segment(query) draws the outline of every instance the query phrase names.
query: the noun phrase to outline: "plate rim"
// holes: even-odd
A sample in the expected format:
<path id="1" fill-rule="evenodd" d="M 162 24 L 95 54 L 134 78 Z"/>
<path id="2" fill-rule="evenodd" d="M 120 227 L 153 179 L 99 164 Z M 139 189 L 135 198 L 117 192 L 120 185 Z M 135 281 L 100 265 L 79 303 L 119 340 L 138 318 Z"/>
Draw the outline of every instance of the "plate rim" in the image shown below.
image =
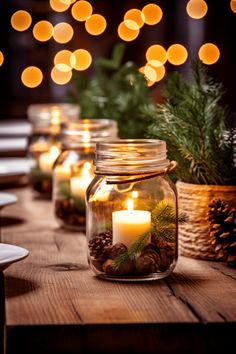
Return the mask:
<path id="1" fill-rule="evenodd" d="M 9 259 L 9 257 L 6 259 L 5 260 L 3 259 L 1 260 L 0 258 L 0 271 L 2 271 L 12 264 L 13 263 L 17 262 L 26 258 L 29 254 L 29 250 L 20 246 L 12 244 L 1 242 L 0 244 L 0 248 L 2 244 L 3 245 L 7 247 L 14 248 L 15 250 L 19 250 L 24 253 L 21 254 L 21 255 L 13 257 L 12 259 Z"/>

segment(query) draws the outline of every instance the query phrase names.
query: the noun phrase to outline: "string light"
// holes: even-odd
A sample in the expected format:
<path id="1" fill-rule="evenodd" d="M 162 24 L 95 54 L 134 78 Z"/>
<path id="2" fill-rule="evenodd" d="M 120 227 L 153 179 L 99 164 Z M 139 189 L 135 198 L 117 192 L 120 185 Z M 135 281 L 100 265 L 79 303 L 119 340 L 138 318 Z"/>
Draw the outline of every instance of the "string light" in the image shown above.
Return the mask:
<path id="1" fill-rule="evenodd" d="M 148 25 L 154 25 L 158 24 L 161 20 L 163 16 L 163 14 L 162 10 L 158 5 L 151 3 L 143 7 L 142 12 L 144 20 L 144 22 Z"/>
<path id="2" fill-rule="evenodd" d="M 36 23 L 33 28 L 33 36 L 39 41 L 43 41 L 41 42 L 47 41 L 52 37 L 53 33 L 53 25 L 48 21 L 43 20 Z"/>
<path id="3" fill-rule="evenodd" d="M 50 0 L 50 5 L 53 10 L 57 12 L 63 12 L 67 10 L 69 8 L 70 4 L 60 0 Z"/>
<path id="4" fill-rule="evenodd" d="M 147 49 L 146 54 L 146 59 L 149 64 L 156 67 L 161 66 L 166 63 L 167 59 L 167 54 L 165 49 L 163 46 L 156 44 L 154 44 Z"/>
<path id="5" fill-rule="evenodd" d="M 212 43 L 204 43 L 200 48 L 198 54 L 200 59 L 203 63 L 208 65 L 215 64 L 219 59 L 220 55 L 220 51 L 216 45 Z"/>
<path id="6" fill-rule="evenodd" d="M 205 1 L 201 0 L 190 0 L 187 4 L 186 9 L 187 13 L 191 18 L 195 19 L 199 19 L 203 18 L 206 14 L 208 10 L 208 7 Z"/>
<path id="7" fill-rule="evenodd" d="M 188 53 L 186 49 L 183 45 L 179 44 L 174 44 L 170 46 L 167 51 L 167 57 L 169 62 L 174 65 L 180 65 L 184 63 L 187 59 L 188 57 Z"/>
<path id="8" fill-rule="evenodd" d="M 43 75 L 41 70 L 37 67 L 33 66 L 28 66 L 30 67 L 25 68 L 22 73 L 21 76 L 21 80 L 24 85 L 29 88 L 34 88 L 40 85 L 43 79 Z"/>
<path id="9" fill-rule="evenodd" d="M 92 57 L 90 53 L 87 50 L 83 49 L 76 49 L 72 54 L 70 60 L 71 66 L 75 69 L 79 71 L 82 71 L 88 69 L 92 62 Z"/>
<path id="10" fill-rule="evenodd" d="M 4 56 L 1 50 L 0 53 L 0 65 L 1 67 L 4 61 Z"/>
<path id="11" fill-rule="evenodd" d="M 11 18 L 11 24 L 14 29 L 18 31 L 23 31 L 27 30 L 30 26 L 32 22 L 32 18 L 30 14 L 26 11 L 22 10 L 19 10 L 14 13 Z"/>
<path id="12" fill-rule="evenodd" d="M 71 11 L 72 16 L 75 20 L 80 21 L 85 21 L 92 15 L 93 9 L 92 5 L 87 1 L 80 0 L 82 1 L 78 1 L 72 6 Z"/>
<path id="13" fill-rule="evenodd" d="M 61 22 L 54 26 L 53 36 L 54 40 L 59 43 L 65 43 L 69 42 L 72 38 L 74 33 L 73 29 L 71 25 L 65 22 Z"/>
<path id="14" fill-rule="evenodd" d="M 85 23 L 85 27 L 88 33 L 95 36 L 102 34 L 105 30 L 107 25 L 105 18 L 101 15 L 97 14 L 93 14 L 87 19 Z"/>
<path id="15" fill-rule="evenodd" d="M 125 41 L 132 41 L 137 38 L 139 34 L 139 30 L 138 26 L 134 21 L 130 20 L 124 20 L 126 21 L 121 22 L 118 28 L 118 34 L 121 39 Z M 133 26 L 134 28 L 136 24 L 136 29 L 133 28 L 133 29 L 130 28 L 132 24 L 133 22 Z M 129 21 L 129 27 L 126 25 L 127 21 Z"/>
<path id="16" fill-rule="evenodd" d="M 51 77 L 53 81 L 54 82 L 59 85 L 63 85 L 69 83 L 72 77 L 72 71 L 62 71 L 57 68 L 58 67 L 53 67 L 52 71 L 51 72 Z"/>
<path id="17" fill-rule="evenodd" d="M 130 9 L 125 13 L 124 20 L 130 20 L 134 21 L 139 29 L 144 25 L 144 22 L 145 18 L 143 14 L 140 10 L 136 9 Z"/>

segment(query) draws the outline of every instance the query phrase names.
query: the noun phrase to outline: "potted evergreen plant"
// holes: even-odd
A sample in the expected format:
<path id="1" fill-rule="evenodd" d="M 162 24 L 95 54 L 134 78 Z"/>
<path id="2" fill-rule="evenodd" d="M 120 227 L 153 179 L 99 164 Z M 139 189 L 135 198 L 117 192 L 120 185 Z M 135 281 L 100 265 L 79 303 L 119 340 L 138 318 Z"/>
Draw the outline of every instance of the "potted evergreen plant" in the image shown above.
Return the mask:
<path id="1" fill-rule="evenodd" d="M 164 101 L 156 106 L 150 105 L 145 109 L 146 116 L 153 121 L 148 128 L 148 137 L 166 140 L 170 157 L 178 162 L 178 167 L 174 177 L 178 193 L 180 212 L 188 214 L 188 222 L 179 226 L 179 246 L 180 254 L 203 259 L 220 259 L 215 249 L 215 243 L 209 235 L 214 231 L 213 220 L 209 226 L 209 205 L 211 206 L 213 200 L 221 201 L 220 208 L 213 211 L 219 214 L 223 213 L 224 202 L 230 206 L 227 212 L 232 216 L 232 208 L 236 206 L 236 166 L 235 161 L 236 123 L 235 116 L 220 102 L 225 92 L 222 83 L 217 83 L 209 75 L 206 67 L 200 61 L 192 61 L 192 78 L 187 80 L 177 72 L 168 75 L 166 81 L 164 95 Z M 235 218 L 229 218 L 225 215 L 217 219 L 223 222 L 231 222 L 230 231 L 226 238 L 225 225 L 218 225 L 218 237 L 227 239 L 228 246 L 233 246 L 236 257 L 236 232 Z"/>

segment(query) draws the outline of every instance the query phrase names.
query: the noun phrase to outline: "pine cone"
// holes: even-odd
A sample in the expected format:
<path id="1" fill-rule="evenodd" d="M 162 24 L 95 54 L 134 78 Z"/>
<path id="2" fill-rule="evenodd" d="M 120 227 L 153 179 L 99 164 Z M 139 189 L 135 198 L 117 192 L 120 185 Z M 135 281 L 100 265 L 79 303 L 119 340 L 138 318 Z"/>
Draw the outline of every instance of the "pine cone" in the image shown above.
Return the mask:
<path id="1" fill-rule="evenodd" d="M 106 231 L 108 232 L 101 233 L 98 235 L 97 235 L 89 241 L 89 245 L 90 255 L 96 259 L 98 258 L 102 258 L 103 255 L 108 249 L 111 246 L 112 242 L 112 234 L 110 231 Z"/>
<path id="2" fill-rule="evenodd" d="M 216 258 L 225 261 L 229 266 L 236 267 L 236 210 L 230 208 L 228 204 L 224 200 L 219 199 L 215 200 L 212 200 L 209 206 L 208 216 L 208 220 L 210 227 L 210 232 L 211 242 L 215 249 L 216 254 Z"/>

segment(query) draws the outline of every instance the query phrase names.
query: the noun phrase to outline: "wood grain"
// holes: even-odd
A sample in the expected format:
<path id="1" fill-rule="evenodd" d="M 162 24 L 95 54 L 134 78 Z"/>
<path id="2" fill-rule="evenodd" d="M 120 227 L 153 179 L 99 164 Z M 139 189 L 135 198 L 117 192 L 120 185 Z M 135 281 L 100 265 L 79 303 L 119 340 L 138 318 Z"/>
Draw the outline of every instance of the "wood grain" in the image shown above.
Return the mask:
<path id="1" fill-rule="evenodd" d="M 183 353 L 217 353 L 233 344 L 233 333 L 236 329 L 236 272 L 222 263 L 199 260 L 179 256 L 176 268 L 171 276 L 163 280 L 143 283 L 121 283 L 102 280 L 96 277 L 88 267 L 85 235 L 77 232 L 71 232 L 59 228 L 54 217 L 52 202 L 35 198 L 28 187 L 12 191 L 18 194 L 19 202 L 2 210 L 2 225 L 8 217 L 8 224 L 1 229 L 4 242 L 15 244 L 26 248 L 31 252 L 27 258 L 10 266 L 4 273 L 5 281 L 5 301 L 7 344 L 6 354 L 19 353 L 20 349 L 25 353 L 105 353 L 126 351 L 137 353 L 171 353 L 175 351 Z M 14 217 L 19 221 L 14 224 Z"/>

